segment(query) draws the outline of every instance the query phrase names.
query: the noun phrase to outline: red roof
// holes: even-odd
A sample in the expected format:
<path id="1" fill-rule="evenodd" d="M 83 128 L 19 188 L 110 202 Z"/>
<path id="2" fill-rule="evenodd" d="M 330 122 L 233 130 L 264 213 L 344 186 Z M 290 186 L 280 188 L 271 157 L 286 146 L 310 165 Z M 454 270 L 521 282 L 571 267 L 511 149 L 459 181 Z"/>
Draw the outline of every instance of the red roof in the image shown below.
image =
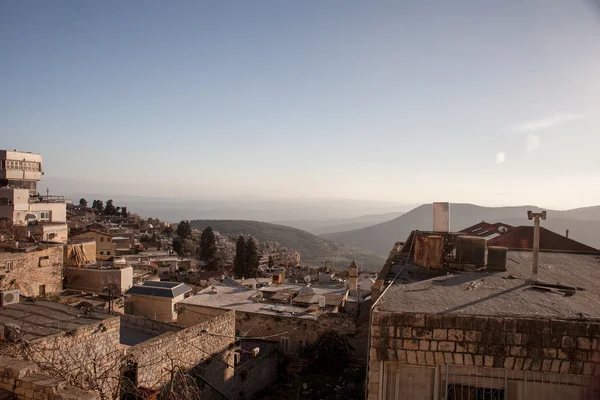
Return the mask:
<path id="1" fill-rule="evenodd" d="M 513 228 L 512 226 L 504 223 L 493 223 L 493 224 L 482 221 L 482 222 L 462 230 L 459 232 L 465 233 L 470 236 L 488 237 L 496 235 L 497 236 L 501 235 L 505 233 L 509 230 Z"/>
<path id="2" fill-rule="evenodd" d="M 540 226 L 540 250 L 586 253 L 600 253 L 599 250 L 561 235 Z M 508 232 L 487 241 L 488 246 L 499 246 L 506 247 L 510 249 L 521 250 L 532 250 L 533 246 L 533 226 L 519 226 L 510 229 Z"/>

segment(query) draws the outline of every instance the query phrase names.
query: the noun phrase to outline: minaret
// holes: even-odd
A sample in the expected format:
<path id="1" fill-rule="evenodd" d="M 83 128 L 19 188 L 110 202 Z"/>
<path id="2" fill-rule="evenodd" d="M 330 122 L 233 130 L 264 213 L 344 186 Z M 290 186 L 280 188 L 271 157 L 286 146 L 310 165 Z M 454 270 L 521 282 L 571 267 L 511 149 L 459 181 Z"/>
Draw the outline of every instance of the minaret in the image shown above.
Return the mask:
<path id="1" fill-rule="evenodd" d="M 349 290 L 354 291 L 358 290 L 357 282 L 358 284 L 358 268 L 354 260 L 353 260 L 349 267 L 348 273 L 349 279 Z"/>

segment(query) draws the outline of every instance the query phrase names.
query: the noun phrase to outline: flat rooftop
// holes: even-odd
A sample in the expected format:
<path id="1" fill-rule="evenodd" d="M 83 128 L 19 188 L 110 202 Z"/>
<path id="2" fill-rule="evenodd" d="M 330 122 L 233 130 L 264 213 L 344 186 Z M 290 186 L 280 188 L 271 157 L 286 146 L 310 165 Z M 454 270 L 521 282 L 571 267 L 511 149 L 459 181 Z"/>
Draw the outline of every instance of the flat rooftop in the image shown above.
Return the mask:
<path id="1" fill-rule="evenodd" d="M 222 285 L 215 285 L 216 293 L 211 292 L 213 287 L 209 287 L 196 294 L 185 299 L 180 303 L 185 304 L 256 313 L 271 315 L 290 316 L 301 318 L 313 319 L 317 316 L 306 313 L 308 305 L 301 306 L 265 301 L 258 301 L 259 292 L 272 292 L 287 289 L 292 289 L 299 290 L 304 285 L 278 285 L 254 290 L 238 287 L 234 287 Z M 326 290 L 326 289 L 313 287 L 315 294 L 335 294 L 345 289 Z"/>
<path id="2" fill-rule="evenodd" d="M 600 258 L 596 255 L 589 255 L 566 253 L 540 252 L 537 280 L 547 284 L 558 284 L 579 288 L 570 295 L 553 288 L 544 288 L 532 285 L 532 251 L 508 251 L 507 272 L 477 272 L 443 271 L 436 275 L 420 281 L 405 283 L 407 279 L 397 279 L 391 287 L 385 292 L 376 306 L 377 310 L 387 312 L 404 312 L 427 313 L 535 317 L 583 318 L 590 319 L 600 318 Z M 407 270 L 417 272 L 421 268 L 407 263 Z M 400 265 L 394 265 L 392 269 L 399 269 Z"/>
<path id="3" fill-rule="evenodd" d="M 13 323 L 21 326 L 24 340 L 33 340 L 79 328 L 94 324 L 109 318 L 115 318 L 115 316 L 106 313 L 92 312 L 87 312 L 81 309 L 62 304 L 47 301 L 38 300 L 34 301 L 21 301 L 20 303 L 8 305 L 0 308 L 0 324 L 3 326 L 9 323 Z"/>

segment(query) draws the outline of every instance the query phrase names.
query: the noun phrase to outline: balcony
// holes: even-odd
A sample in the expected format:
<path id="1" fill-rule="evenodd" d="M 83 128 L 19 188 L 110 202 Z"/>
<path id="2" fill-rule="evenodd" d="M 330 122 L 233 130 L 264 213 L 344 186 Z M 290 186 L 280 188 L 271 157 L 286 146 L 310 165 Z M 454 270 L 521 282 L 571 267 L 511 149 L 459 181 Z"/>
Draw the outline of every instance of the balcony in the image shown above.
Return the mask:
<path id="1" fill-rule="evenodd" d="M 32 203 L 63 203 L 66 201 L 64 196 L 48 195 L 41 195 L 37 194 L 29 197 L 29 202 Z"/>

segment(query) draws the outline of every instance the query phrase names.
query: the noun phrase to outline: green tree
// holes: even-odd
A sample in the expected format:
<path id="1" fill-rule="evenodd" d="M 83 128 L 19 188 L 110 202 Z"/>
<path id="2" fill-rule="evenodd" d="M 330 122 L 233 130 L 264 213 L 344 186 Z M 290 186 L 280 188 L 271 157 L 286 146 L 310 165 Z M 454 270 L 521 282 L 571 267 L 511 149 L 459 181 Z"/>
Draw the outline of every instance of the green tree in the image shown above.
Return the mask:
<path id="1" fill-rule="evenodd" d="M 101 212 L 105 211 L 104 210 L 104 205 L 102 200 L 93 200 L 93 202 L 92 207 L 97 210 Z"/>
<path id="2" fill-rule="evenodd" d="M 245 256 L 245 240 L 243 236 L 239 235 L 236 242 L 236 252 L 234 260 L 234 267 L 235 275 L 239 278 L 243 277 L 245 272 L 245 267 L 246 263 Z"/>
<path id="3" fill-rule="evenodd" d="M 259 259 L 257 247 L 255 240 L 251 237 L 246 241 L 245 252 L 245 265 L 244 276 L 248 278 L 252 278 L 258 276 Z"/>
<path id="4" fill-rule="evenodd" d="M 182 240 L 178 237 L 177 237 L 173 239 L 172 243 L 173 251 L 179 255 L 179 256 L 183 256 L 183 244 Z"/>
<path id="5" fill-rule="evenodd" d="M 86 208 L 88 204 L 86 199 L 85 198 L 81 198 L 79 201 L 79 205 L 84 208 Z"/>
<path id="6" fill-rule="evenodd" d="M 124 205 L 121 209 L 121 214 L 123 218 L 127 218 L 129 217 L 129 213 L 128 213 L 126 205 L 125 207 Z"/>
<path id="7" fill-rule="evenodd" d="M 191 236 L 192 232 L 191 226 L 188 220 L 183 220 L 178 224 L 176 233 L 178 237 L 183 240 Z"/>
<path id="8" fill-rule="evenodd" d="M 170 226 L 168 226 L 163 229 L 162 234 L 169 235 L 169 236 L 173 235 L 174 231 L 172 227 Z"/>
<path id="9" fill-rule="evenodd" d="M 200 239 L 200 260 L 204 261 L 207 265 L 207 270 L 218 270 L 220 265 L 220 258 L 218 254 L 216 243 L 216 237 L 212 228 L 209 226 L 202 231 Z"/>
<path id="10" fill-rule="evenodd" d="M 351 361 L 353 348 L 346 337 L 334 331 L 327 331 L 320 335 L 315 342 L 307 346 L 303 352 L 304 356 L 311 360 L 309 367 L 310 370 L 335 375 L 341 374 Z"/>
<path id="11" fill-rule="evenodd" d="M 268 263 L 268 267 L 271 268 L 273 268 L 275 264 L 272 255 L 269 255 Z"/>
<path id="12" fill-rule="evenodd" d="M 114 203 L 112 199 L 110 199 L 106 201 L 106 205 L 104 209 L 104 214 L 109 216 L 116 215 L 117 213 L 117 211 L 114 205 Z"/>

